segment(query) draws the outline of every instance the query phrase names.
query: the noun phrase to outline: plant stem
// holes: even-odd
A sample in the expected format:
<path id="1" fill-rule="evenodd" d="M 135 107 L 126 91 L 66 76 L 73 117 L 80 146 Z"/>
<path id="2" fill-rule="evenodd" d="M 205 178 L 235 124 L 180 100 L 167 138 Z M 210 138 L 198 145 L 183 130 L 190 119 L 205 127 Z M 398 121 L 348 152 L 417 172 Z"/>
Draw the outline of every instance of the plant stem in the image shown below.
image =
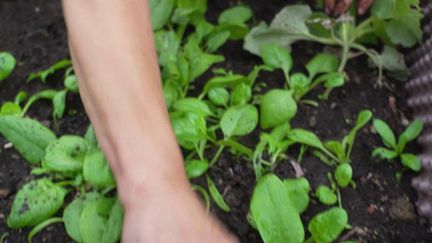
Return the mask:
<path id="1" fill-rule="evenodd" d="M 210 166 L 212 166 L 219 158 L 225 147 L 224 145 L 220 145 L 213 158 L 210 163 Z"/>
<path id="2" fill-rule="evenodd" d="M 203 196 L 203 200 L 204 200 L 206 206 L 206 210 L 207 214 L 209 213 L 210 205 L 210 199 L 208 194 L 206 190 L 202 187 L 198 185 L 192 185 L 192 189 L 198 192 Z"/>
<path id="3" fill-rule="evenodd" d="M 4 243 L 7 236 L 8 238 L 9 234 L 10 233 L 6 232 L 2 234 L 0 238 L 0 243 Z"/>
<path id="4" fill-rule="evenodd" d="M 350 45 L 350 41 L 348 38 L 348 27 L 347 23 L 342 23 L 342 37 L 341 35 L 342 41 L 342 47 L 343 49 L 341 62 L 339 67 L 338 72 L 341 73 L 343 72 L 347 63 L 349 57 Z"/>
<path id="5" fill-rule="evenodd" d="M 342 204 L 341 193 L 340 195 L 340 190 L 338 187 L 336 191 L 337 192 L 337 196 L 340 209 L 341 208 L 343 208 Z"/>
<path id="6" fill-rule="evenodd" d="M 30 232 L 28 236 L 28 240 L 30 243 L 32 242 L 32 238 L 39 232 L 48 226 L 55 223 L 62 223 L 63 221 L 63 219 L 59 217 L 53 217 L 55 218 L 50 218 L 40 223 L 33 228 Z"/>

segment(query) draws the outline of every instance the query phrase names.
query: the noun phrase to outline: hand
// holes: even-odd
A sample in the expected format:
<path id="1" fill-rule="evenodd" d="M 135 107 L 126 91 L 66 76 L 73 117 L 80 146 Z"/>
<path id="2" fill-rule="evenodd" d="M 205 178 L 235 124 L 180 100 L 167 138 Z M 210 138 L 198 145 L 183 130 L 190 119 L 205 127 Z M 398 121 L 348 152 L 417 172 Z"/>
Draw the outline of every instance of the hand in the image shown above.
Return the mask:
<path id="1" fill-rule="evenodd" d="M 324 0 L 324 9 L 327 14 L 341 15 L 347 12 L 349 8 L 352 4 L 353 0 Z M 362 15 L 366 13 L 373 3 L 374 0 L 359 0 L 358 2 L 357 11 L 359 15 Z"/>

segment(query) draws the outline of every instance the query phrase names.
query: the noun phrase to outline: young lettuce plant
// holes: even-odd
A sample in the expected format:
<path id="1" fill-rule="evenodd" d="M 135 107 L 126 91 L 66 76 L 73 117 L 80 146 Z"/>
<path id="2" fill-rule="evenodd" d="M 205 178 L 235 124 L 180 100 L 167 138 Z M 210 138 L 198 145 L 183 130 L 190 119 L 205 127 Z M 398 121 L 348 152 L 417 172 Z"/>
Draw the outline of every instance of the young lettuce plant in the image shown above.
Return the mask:
<path id="1" fill-rule="evenodd" d="M 11 74 L 14 69 L 16 65 L 16 60 L 13 55 L 7 52 L 0 52 L 0 81 L 4 80 L 5 79 Z"/>
<path id="2" fill-rule="evenodd" d="M 405 152 L 406 145 L 410 142 L 414 140 L 419 136 L 422 131 L 423 127 L 423 122 L 419 120 L 416 120 L 411 123 L 399 137 L 397 141 L 393 132 L 387 123 L 379 119 L 375 119 L 373 122 L 374 127 L 378 133 L 384 143 L 385 147 L 379 147 L 374 150 L 372 154 L 373 157 L 378 157 L 385 160 L 391 161 L 397 158 L 399 158 L 403 166 L 413 171 L 417 172 L 421 170 L 421 162 L 419 158 L 415 155 L 410 153 Z"/>
<path id="3" fill-rule="evenodd" d="M 270 25 L 262 22 L 251 30 L 245 39 L 244 48 L 254 54 L 259 55 L 262 47 L 268 44 L 275 44 L 290 49 L 291 45 L 298 41 L 308 41 L 317 42 L 325 45 L 338 46 L 342 49 L 341 60 L 337 71 L 343 73 L 348 60 L 352 57 L 351 50 L 357 51 L 368 56 L 379 69 L 379 80 L 381 80 L 383 68 L 403 75 L 398 78 L 406 78 L 408 71 L 398 52 L 392 46 L 399 45 L 406 47 L 411 47 L 421 40 L 422 34 L 420 23 L 422 16 L 418 0 L 408 0 L 406 1 L 375 1 L 371 16 L 358 24 L 354 16 L 344 16 L 335 20 L 319 13 L 313 13 L 309 5 L 291 5 L 284 8 L 276 15 Z M 391 51 L 384 52 L 380 55 L 376 50 L 367 48 L 364 44 L 371 43 L 375 44 L 379 41 L 387 45 L 386 49 Z M 390 56 L 397 57 L 398 61 L 388 65 L 382 60 L 391 60 Z"/>
<path id="4" fill-rule="evenodd" d="M 261 47 L 260 51 L 260 55 L 263 60 L 265 66 L 270 70 L 279 69 L 283 71 L 286 80 L 287 88 L 291 91 L 294 98 L 297 102 L 314 88 L 321 84 L 325 86 L 326 90 L 322 97 L 322 98 L 327 99 L 332 89 L 338 87 L 343 86 L 344 82 L 344 76 L 337 71 L 338 69 L 339 61 L 337 57 L 329 54 L 318 54 L 311 59 L 306 65 L 306 68 L 308 72 L 308 77 L 302 73 L 297 73 L 290 75 L 290 71 L 293 63 L 292 58 L 288 50 L 275 44 L 266 44 Z M 317 102 L 305 100 L 304 103 L 317 105 Z"/>

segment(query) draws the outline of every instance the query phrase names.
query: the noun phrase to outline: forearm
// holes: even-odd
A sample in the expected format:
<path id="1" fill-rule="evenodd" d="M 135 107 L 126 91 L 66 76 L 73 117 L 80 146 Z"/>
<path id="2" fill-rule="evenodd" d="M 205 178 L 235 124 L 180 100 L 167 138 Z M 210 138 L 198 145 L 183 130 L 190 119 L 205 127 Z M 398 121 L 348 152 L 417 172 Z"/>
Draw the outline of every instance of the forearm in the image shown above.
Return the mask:
<path id="1" fill-rule="evenodd" d="M 182 160 L 170 126 L 169 120 L 164 101 L 161 85 L 149 14 L 145 0 L 64 0 L 63 2 L 69 37 L 69 42 L 75 69 L 78 76 L 81 95 L 87 111 L 96 131 L 99 141 L 111 164 L 118 180 L 137 180 L 152 177 L 156 174 L 169 177 L 175 174 L 182 176 Z"/>

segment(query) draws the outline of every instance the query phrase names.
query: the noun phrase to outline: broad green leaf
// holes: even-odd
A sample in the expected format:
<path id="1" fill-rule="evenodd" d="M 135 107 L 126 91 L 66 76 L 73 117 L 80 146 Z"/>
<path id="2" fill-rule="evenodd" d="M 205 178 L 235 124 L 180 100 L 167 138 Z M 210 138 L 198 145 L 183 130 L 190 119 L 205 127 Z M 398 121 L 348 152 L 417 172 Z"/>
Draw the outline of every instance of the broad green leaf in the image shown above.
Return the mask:
<path id="1" fill-rule="evenodd" d="M 324 80 L 324 86 L 327 88 L 334 88 L 343 86 L 345 82 L 344 77 L 343 75 L 338 72 L 333 72 L 331 73 L 325 74 L 319 77 L 320 79 Z"/>
<path id="2" fill-rule="evenodd" d="M 272 128 L 285 123 L 289 123 L 295 115 L 297 111 L 297 105 L 295 101 L 292 96 L 292 92 L 290 91 L 279 89 L 273 89 L 265 94 L 261 99 L 260 114 L 260 126 L 264 129 Z"/>
<path id="3" fill-rule="evenodd" d="M 344 230 L 348 223 L 348 215 L 344 209 L 338 207 L 334 207 L 330 209 L 316 215 L 312 219 L 309 223 L 308 228 L 311 233 L 312 237 L 316 243 L 327 243 L 334 242 Z"/>
<path id="4" fill-rule="evenodd" d="M 372 15 L 373 15 L 381 19 L 386 19 L 391 18 L 392 15 L 395 8 L 395 5 L 397 0 L 375 0 L 371 10 Z"/>
<path id="5" fill-rule="evenodd" d="M 10 214 L 7 220 L 8 226 L 15 229 L 35 225 L 45 220 L 57 212 L 63 204 L 63 201 L 66 194 L 66 190 L 52 182 L 46 178 L 31 181 L 23 186 L 18 192 L 14 200 Z"/>
<path id="6" fill-rule="evenodd" d="M 210 194 L 212 198 L 215 202 L 217 206 L 221 209 L 226 212 L 230 212 L 230 208 L 226 203 L 223 197 L 219 191 L 218 190 L 215 184 L 209 176 L 206 176 L 206 178 Z"/>
<path id="7" fill-rule="evenodd" d="M 306 22 L 312 13 L 312 11 L 308 5 L 289 5 L 281 10 L 275 17 L 270 26 L 262 22 L 251 30 L 245 39 L 244 48 L 253 54 L 258 55 L 262 46 L 268 44 L 278 44 L 278 45 L 289 49 L 290 45 L 295 42 L 301 40 L 309 40 L 311 37 Z"/>
<path id="8" fill-rule="evenodd" d="M 416 172 L 418 172 L 420 171 L 422 166 L 420 160 L 416 155 L 405 153 L 401 155 L 401 161 L 404 166 Z"/>
<path id="9" fill-rule="evenodd" d="M 293 205 L 296 209 L 299 214 L 304 212 L 307 208 L 309 204 L 310 199 L 308 194 L 310 190 L 311 190 L 310 185 L 307 179 L 303 177 L 299 177 L 301 178 L 291 179 L 286 179 L 283 181 L 286 189 L 288 191 L 288 195 Z"/>
<path id="10" fill-rule="evenodd" d="M 175 103 L 174 104 L 174 109 L 187 113 L 188 112 L 192 112 L 196 114 L 204 117 L 212 114 L 211 110 L 205 102 L 196 98 L 186 98 L 179 100 Z"/>
<path id="11" fill-rule="evenodd" d="M 100 196 L 99 194 L 94 192 L 84 194 L 83 198 L 76 198 L 64 209 L 63 214 L 63 219 L 66 231 L 71 238 L 77 242 L 83 242 L 80 231 L 80 220 L 82 211 L 84 206 L 89 202 L 97 200 Z"/>
<path id="12" fill-rule="evenodd" d="M 288 138 L 293 141 L 297 143 L 304 144 L 308 146 L 322 150 L 326 150 L 325 149 L 320 139 L 312 132 L 302 129 L 292 129 L 288 134 Z"/>
<path id="13" fill-rule="evenodd" d="M 169 20 L 175 4 L 175 0 L 149 0 L 149 5 L 153 30 L 157 30 L 162 28 Z"/>
<path id="14" fill-rule="evenodd" d="M 337 196 L 329 187 L 322 185 L 321 185 L 317 188 L 316 193 L 315 193 L 319 200 L 319 201 L 325 205 L 332 205 L 336 203 L 337 201 Z"/>
<path id="15" fill-rule="evenodd" d="M 94 201 L 91 201 L 84 205 L 81 215 L 80 220 L 80 233 L 84 243 L 101 242 L 107 224 L 110 211 L 114 202 L 112 199 L 102 197 Z"/>
<path id="16" fill-rule="evenodd" d="M 240 83 L 236 85 L 232 91 L 231 98 L 231 105 L 233 106 L 240 105 L 244 105 L 248 103 L 252 97 L 252 87 L 248 84 L 244 83 Z"/>
<path id="17" fill-rule="evenodd" d="M 5 102 L 1 107 L 0 111 L 0 115 L 4 116 L 5 115 L 11 115 L 18 116 L 22 113 L 22 109 L 21 108 L 18 104 L 11 102 Z"/>
<path id="18" fill-rule="evenodd" d="M 398 52 L 395 48 L 385 45 L 383 51 L 380 56 L 380 57 L 382 61 L 383 67 L 388 72 L 390 76 L 398 80 L 405 81 L 409 76 L 410 75 L 409 70 L 405 62 L 403 53 Z"/>
<path id="19" fill-rule="evenodd" d="M 179 24 L 184 24 L 190 22 L 195 22 L 202 19 L 205 12 L 206 12 L 207 8 L 207 0 L 177 0 L 176 2 L 177 6 L 172 17 L 172 22 Z"/>
<path id="20" fill-rule="evenodd" d="M 97 146 L 98 143 L 95 131 L 92 125 L 90 124 L 88 127 L 84 136 L 85 139 L 89 142 L 90 146 Z"/>
<path id="21" fill-rule="evenodd" d="M 285 185 L 278 177 L 272 174 L 268 174 L 260 178 L 255 188 L 252 196 L 250 208 L 252 217 L 264 242 L 267 243 L 302 243 L 305 235 L 303 225 L 301 219 L 288 194 L 282 192 L 287 192 Z"/>
<path id="22" fill-rule="evenodd" d="M 209 167 L 209 163 L 208 160 L 186 160 L 185 164 L 185 168 L 187 176 L 190 179 L 196 178 L 201 176 L 206 173 Z"/>
<path id="23" fill-rule="evenodd" d="M 7 52 L 0 52 L 0 81 L 1 81 L 7 78 L 12 72 L 15 67 L 16 63 L 16 60 L 13 55 Z"/>
<path id="24" fill-rule="evenodd" d="M 374 119 L 373 123 L 374 127 L 377 131 L 383 141 L 385 145 L 390 147 L 392 148 L 396 148 L 396 139 L 394 134 L 390 127 L 383 121 L 379 119 Z"/>
<path id="25" fill-rule="evenodd" d="M 239 106 L 231 107 L 227 110 L 225 112 L 222 117 L 220 122 L 220 126 L 226 138 L 229 138 L 235 136 L 243 136 L 248 134 L 252 132 L 256 128 L 258 121 L 258 111 L 254 106 L 250 105 Z"/>
<path id="26" fill-rule="evenodd" d="M 224 88 L 228 86 L 234 86 L 243 82 L 247 82 L 247 77 L 246 77 L 242 75 L 232 74 L 228 74 L 230 75 L 222 76 L 218 76 L 213 78 L 208 81 L 204 87 L 204 93 L 207 93 L 210 89 L 218 87 L 222 87 Z"/>
<path id="27" fill-rule="evenodd" d="M 195 149 L 195 145 L 204 139 L 206 139 L 206 134 L 204 133 L 206 129 L 206 125 L 204 117 L 198 117 L 192 114 L 188 114 L 184 117 L 177 117 L 171 119 L 172 126 L 178 142 L 183 148 L 189 149 Z"/>
<path id="28" fill-rule="evenodd" d="M 324 73 L 329 73 L 334 72 L 338 70 L 339 63 L 339 59 L 335 56 L 330 54 L 321 53 L 316 55 L 306 64 L 306 68 L 309 74 L 309 76 L 312 80 L 317 74 Z"/>
<path id="29" fill-rule="evenodd" d="M 373 157 L 379 157 L 381 159 L 391 160 L 397 157 L 398 155 L 398 153 L 396 151 L 387 149 L 388 148 L 379 147 L 375 149 L 374 150 L 372 154 Z"/>
<path id="30" fill-rule="evenodd" d="M 93 186 L 97 188 L 107 188 L 115 186 L 115 181 L 112 172 L 108 163 L 102 151 L 98 147 L 93 147 L 86 152 L 83 165 L 83 175 L 86 182 Z"/>
<path id="31" fill-rule="evenodd" d="M 222 62 L 226 59 L 223 56 L 204 53 L 201 54 L 203 55 L 200 55 L 191 59 L 190 60 L 190 80 L 194 80 L 203 74 L 213 65 L 220 62 Z"/>
<path id="32" fill-rule="evenodd" d="M 296 73 L 292 75 L 291 74 L 290 78 L 288 82 L 290 87 L 294 92 L 294 96 L 296 100 L 298 100 L 308 92 L 310 87 L 310 81 L 308 77 L 307 77 L 302 73 Z"/>
<path id="33" fill-rule="evenodd" d="M 278 69 L 276 68 L 282 69 L 287 76 L 292 67 L 293 63 L 293 61 L 290 53 L 285 48 L 281 47 L 276 44 L 269 44 L 262 46 L 260 50 L 260 55 L 263 60 L 264 64 L 273 69 Z"/>
<path id="34" fill-rule="evenodd" d="M 226 89 L 221 87 L 215 87 L 217 88 L 210 89 L 208 93 L 209 100 L 214 104 L 216 105 L 223 106 L 227 105 L 229 101 L 230 95 Z"/>
<path id="35" fill-rule="evenodd" d="M 340 187 L 344 188 L 348 186 L 352 179 L 352 177 L 353 173 L 351 165 L 347 163 L 343 163 L 339 165 L 338 165 L 335 171 L 335 177 L 336 181 Z"/>
<path id="36" fill-rule="evenodd" d="M 218 23 L 226 23 L 231 24 L 242 25 L 249 20 L 252 16 L 252 11 L 249 7 L 245 6 L 237 6 L 225 10 L 220 14 L 218 19 Z"/>
<path id="37" fill-rule="evenodd" d="M 158 55 L 158 60 L 160 65 L 164 67 L 166 67 L 170 61 L 171 62 L 176 63 L 177 61 L 178 53 L 180 46 L 180 41 L 178 37 L 174 31 L 170 31 L 160 30 L 155 33 L 155 42 Z"/>
<path id="38" fill-rule="evenodd" d="M 54 97 L 52 103 L 53 101 L 53 116 L 55 119 L 59 119 L 63 117 L 65 110 L 66 104 L 66 100 L 67 90 L 65 90 L 58 92 Z"/>
<path id="39" fill-rule="evenodd" d="M 37 121 L 31 119 L 14 116 L 0 116 L 0 133 L 5 136 L 7 140 L 11 142 L 19 153 L 30 163 L 38 163 L 44 158 L 45 154 L 45 149 L 50 143 L 56 139 L 55 134 L 50 130 Z"/>
<path id="40" fill-rule="evenodd" d="M 339 141 L 331 140 L 324 143 L 324 147 L 335 155 L 340 161 L 341 162 L 347 162 L 346 154 L 345 154 L 346 152 L 343 146 Z"/>
<path id="41" fill-rule="evenodd" d="M 81 172 L 83 165 L 84 160 L 86 153 L 89 148 L 89 144 L 87 140 L 78 136 L 70 135 L 65 135 L 49 144 L 46 149 L 46 153 L 42 163 L 43 168 L 53 171 L 58 172 L 70 173 L 71 172 Z"/>
<path id="42" fill-rule="evenodd" d="M 419 136 L 423 129 L 423 123 L 421 120 L 417 119 L 409 125 L 401 135 L 400 135 L 398 143 L 398 147 L 399 151 L 403 151 L 404 148 L 407 143 L 415 139 Z"/>
<path id="43" fill-rule="evenodd" d="M 216 33 L 209 36 L 206 42 L 207 50 L 208 52 L 212 53 L 217 51 L 229 38 L 231 34 L 229 31 L 222 31 L 217 33 Z"/>
<path id="44" fill-rule="evenodd" d="M 347 157 L 349 157 L 346 159 L 349 159 L 352 148 L 353 145 L 358 132 L 361 129 L 369 122 L 373 115 L 371 111 L 367 110 L 362 110 L 357 117 L 356 122 L 354 127 L 347 136 L 345 136 L 342 142 L 344 149 L 346 149 L 348 145 Z"/>
<path id="45" fill-rule="evenodd" d="M 107 243 L 116 243 L 120 241 L 123 224 L 124 216 L 124 211 L 122 206 L 119 200 L 117 199 L 111 209 L 109 214 L 107 224 L 106 222 L 105 228 L 103 232 L 102 237 L 100 242 Z"/>

